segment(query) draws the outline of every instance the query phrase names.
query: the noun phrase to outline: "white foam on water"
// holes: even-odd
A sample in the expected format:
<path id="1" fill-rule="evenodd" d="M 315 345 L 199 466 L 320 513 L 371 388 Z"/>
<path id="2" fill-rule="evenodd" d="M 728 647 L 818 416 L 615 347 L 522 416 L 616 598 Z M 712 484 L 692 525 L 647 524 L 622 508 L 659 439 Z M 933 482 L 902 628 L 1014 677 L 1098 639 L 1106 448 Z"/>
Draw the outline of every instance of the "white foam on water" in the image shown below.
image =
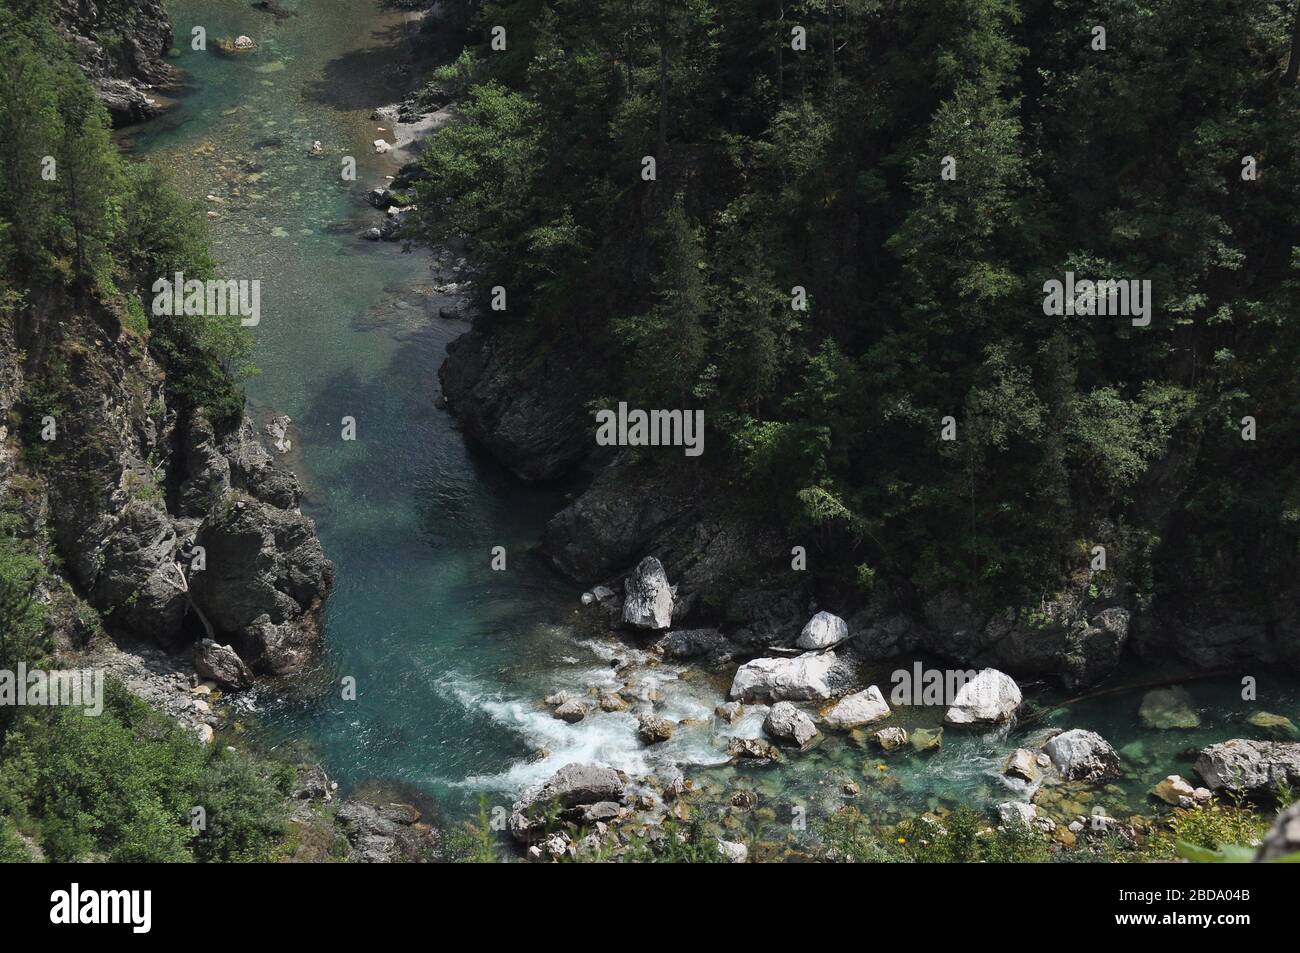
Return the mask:
<path id="1" fill-rule="evenodd" d="M 510 697 L 454 672 L 438 681 L 437 691 L 468 709 L 480 712 L 539 752 L 537 757 L 518 761 L 499 774 L 470 776 L 456 786 L 501 791 L 513 795 L 550 777 L 563 766 L 574 763 L 596 763 L 610 766 L 635 778 L 656 774 L 667 779 L 689 767 L 726 764 L 725 736 L 719 731 L 712 710 L 718 702 L 707 689 L 682 679 L 682 669 L 662 664 L 653 668 L 617 671 L 611 666 L 566 669 L 550 673 L 547 690 L 536 698 Z M 541 696 L 559 690 L 571 691 L 587 705 L 588 713 L 582 721 L 570 724 L 554 717 L 551 709 L 543 705 Z M 671 740 L 648 747 L 638 736 L 638 714 L 651 711 L 678 724 Z M 633 705 L 627 712 L 604 712 L 587 689 L 622 689 L 626 681 L 633 685 L 622 693 Z M 634 664 L 649 657 L 645 652 L 592 642 L 583 644 L 599 657 Z"/>

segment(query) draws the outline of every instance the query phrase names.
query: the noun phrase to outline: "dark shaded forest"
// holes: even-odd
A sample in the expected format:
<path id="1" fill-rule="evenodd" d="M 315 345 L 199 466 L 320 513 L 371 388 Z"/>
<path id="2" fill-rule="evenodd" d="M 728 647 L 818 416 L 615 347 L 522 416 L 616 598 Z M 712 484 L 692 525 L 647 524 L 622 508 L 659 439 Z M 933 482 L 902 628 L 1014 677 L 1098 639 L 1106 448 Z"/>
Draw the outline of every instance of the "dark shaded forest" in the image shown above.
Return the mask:
<path id="1" fill-rule="evenodd" d="M 596 370 L 584 384 L 592 409 L 627 400 L 645 407 L 706 409 L 710 441 L 702 466 L 756 512 L 777 512 L 796 538 L 813 540 L 839 582 L 868 590 L 884 584 L 912 599 L 953 587 L 984 598 L 1037 602 L 1092 562 L 1093 546 L 1104 543 L 1139 602 L 1157 593 L 1182 606 L 1207 598 L 1267 619 L 1294 585 L 1300 526 L 1297 193 L 1296 3 L 1237 0 L 831 0 L 812 4 L 734 0 L 521 1 L 454 6 L 450 15 L 476 44 L 439 75 L 440 93 L 458 96 L 461 119 L 438 134 L 424 160 L 430 176 L 420 187 L 420 240 L 464 238 L 483 271 L 484 320 L 542 350 L 563 348 Z M 1045 281 L 1151 282 L 1150 324 L 1111 314 L 1045 315 Z M 506 311 L 486 310 L 491 285 L 509 289 Z M 494 27 L 504 27 L 504 49 L 493 49 Z"/>

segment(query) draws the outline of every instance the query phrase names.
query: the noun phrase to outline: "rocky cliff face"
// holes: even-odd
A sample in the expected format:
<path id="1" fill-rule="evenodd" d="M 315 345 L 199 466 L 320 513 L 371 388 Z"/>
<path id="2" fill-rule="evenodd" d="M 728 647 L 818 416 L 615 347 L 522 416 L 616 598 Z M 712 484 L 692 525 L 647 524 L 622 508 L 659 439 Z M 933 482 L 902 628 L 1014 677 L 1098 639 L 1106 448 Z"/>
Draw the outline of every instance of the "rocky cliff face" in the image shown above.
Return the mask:
<path id="1" fill-rule="evenodd" d="M 55 26 L 70 41 L 80 66 L 95 87 L 116 125 L 121 126 L 152 117 L 161 111 L 161 106 L 149 93 L 153 88 L 170 86 L 176 79 L 176 72 L 164 59 L 173 44 L 172 25 L 161 0 L 57 0 L 54 13 Z"/>
<path id="2" fill-rule="evenodd" d="M 300 512 L 298 482 L 259 444 L 247 419 L 221 433 L 199 412 L 183 416 L 167 405 L 163 372 L 140 341 L 101 306 L 79 307 L 63 300 L 45 298 L 0 323 L 0 499 L 24 521 L 27 534 L 44 539 L 65 568 L 61 574 L 110 627 L 177 649 L 205 636 L 233 644 L 254 670 L 281 675 L 301 667 L 319 633 L 319 615 L 334 576 L 309 519 Z"/>
<path id="3" fill-rule="evenodd" d="M 1096 684 L 1113 674 L 1130 652 L 1152 659 L 1176 659 L 1194 669 L 1209 670 L 1244 663 L 1300 665 L 1300 637 L 1296 637 L 1297 596 L 1285 593 L 1242 614 L 1204 608 L 1215 603 L 1214 593 L 1202 594 L 1197 612 L 1166 599 L 1147 606 L 1133 599 L 1131 581 L 1118 572 L 1080 572 L 1036 605 L 988 607 L 960 592 L 938 593 L 917 606 L 880 590 L 872 598 L 792 568 L 792 547 L 799 542 L 754 514 L 738 512 L 724 488 L 701 483 L 698 471 L 666 459 L 652 461 L 629 450 L 616 454 L 595 447 L 593 417 L 583 411 L 571 381 L 558 383 L 507 334 L 485 334 L 475 330 L 455 342 L 439 374 L 449 403 L 468 433 L 515 473 L 528 478 L 574 476 L 581 466 L 595 471 L 587 486 L 548 524 L 541 549 L 559 571 L 585 586 L 600 582 L 619 592 L 622 578 L 646 555 L 658 556 L 678 591 L 672 625 L 720 625 L 732 643 L 754 650 L 792 645 L 804 621 L 820 607 L 849 617 L 855 651 L 870 661 L 923 652 L 975 667 L 992 666 L 1024 676 L 1051 678 L 1072 689 Z M 1113 527 L 1099 526 L 1096 534 L 1115 558 L 1121 546 Z M 1162 523 L 1168 520 L 1178 493 L 1168 487 Z"/>

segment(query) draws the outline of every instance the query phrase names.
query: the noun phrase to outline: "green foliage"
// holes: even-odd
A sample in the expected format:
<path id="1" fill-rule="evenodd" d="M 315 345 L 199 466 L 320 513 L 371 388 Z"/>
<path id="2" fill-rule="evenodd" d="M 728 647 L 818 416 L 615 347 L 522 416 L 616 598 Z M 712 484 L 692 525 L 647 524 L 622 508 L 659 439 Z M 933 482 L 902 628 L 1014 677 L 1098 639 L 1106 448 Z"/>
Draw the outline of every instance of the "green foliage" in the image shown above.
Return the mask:
<path id="1" fill-rule="evenodd" d="M 24 708 L 0 744 L 0 813 L 30 827 L 51 861 L 75 861 L 98 857 L 117 862 L 159 862 L 263 859 L 283 834 L 283 790 L 242 756 L 209 750 L 168 719 L 154 712 L 114 681 L 106 682 L 104 712 L 88 718 L 79 707 Z M 198 834 L 191 829 L 191 810 L 198 805 L 206 810 L 208 829 Z"/>
<path id="2" fill-rule="evenodd" d="M 821 825 L 817 832 L 826 860 L 851 863 L 877 862 L 966 863 L 1049 862 L 1052 858 L 1049 839 L 1043 834 L 1023 825 L 1001 829 L 990 826 L 980 813 L 969 808 L 960 808 L 939 818 L 927 816 L 906 820 L 890 830 L 879 829 L 854 808 L 843 808 Z"/>
<path id="3" fill-rule="evenodd" d="M 203 405 L 217 424 L 232 423 L 244 406 L 238 383 L 249 370 L 250 337 L 237 318 L 179 316 L 148 321 L 144 299 L 152 301 L 150 286 L 161 277 L 183 270 L 188 278 L 213 278 L 216 269 L 206 245 L 205 218 L 194 202 L 182 199 L 168 184 L 164 172 L 153 165 L 125 163 L 111 140 L 107 115 L 61 37 L 50 26 L 48 4 L 7 1 L 0 5 L 0 224 L 0 310 L 11 312 L 21 300 L 35 301 L 48 296 L 31 292 L 70 292 L 78 308 L 94 297 L 122 315 L 127 330 L 148 343 L 167 371 L 167 394 L 178 411 Z"/>
<path id="4" fill-rule="evenodd" d="M 28 850 L 19 838 L 13 824 L 7 819 L 0 815 L 0 863 L 24 863 L 29 861 L 30 857 Z"/>
<path id="5" fill-rule="evenodd" d="M 450 826 L 443 832 L 443 849 L 446 860 L 456 863 L 494 863 L 498 861 L 498 845 L 490 824 L 487 795 L 483 793 L 480 797 L 476 821 Z"/>
<path id="6" fill-rule="evenodd" d="M 51 648 L 43 626 L 44 609 L 37 599 L 37 587 L 45 577 L 45 570 L 37 554 L 23 541 L 0 532 L 0 669 L 14 671 L 20 662 L 35 666 L 44 659 Z M 14 715 L 13 707 L 0 708 L 0 738 Z"/>
<path id="7" fill-rule="evenodd" d="M 673 820 L 666 820 L 660 828 L 656 837 L 635 837 L 622 858 L 624 862 L 683 863 L 726 863 L 716 838 L 702 820 L 697 817 L 683 825 Z"/>
<path id="8" fill-rule="evenodd" d="M 1151 847 L 1153 856 L 1160 858 L 1182 857 L 1202 862 L 1211 860 L 1235 862 L 1252 859 L 1256 848 L 1247 845 L 1256 844 L 1269 827 L 1266 819 L 1248 806 L 1223 804 L 1216 801 L 1188 810 L 1176 809 L 1167 828 L 1153 839 Z"/>

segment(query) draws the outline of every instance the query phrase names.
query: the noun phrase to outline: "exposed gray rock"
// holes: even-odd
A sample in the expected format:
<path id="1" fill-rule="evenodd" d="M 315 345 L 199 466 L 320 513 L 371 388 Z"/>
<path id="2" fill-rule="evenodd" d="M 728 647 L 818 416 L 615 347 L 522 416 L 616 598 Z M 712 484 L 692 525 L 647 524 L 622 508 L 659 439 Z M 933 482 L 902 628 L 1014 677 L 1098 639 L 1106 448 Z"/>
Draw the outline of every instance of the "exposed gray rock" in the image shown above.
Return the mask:
<path id="1" fill-rule="evenodd" d="M 749 759 L 763 761 L 780 761 L 781 757 L 778 749 L 765 740 L 753 738 L 730 737 L 728 741 L 728 755 L 732 758 Z"/>
<path id="2" fill-rule="evenodd" d="M 647 713 L 638 716 L 638 736 L 644 743 L 649 745 L 661 743 L 671 739 L 674 728 L 674 723 L 667 719 Z"/>
<path id="3" fill-rule="evenodd" d="M 772 737 L 793 743 L 803 749 L 819 734 L 812 719 L 789 702 L 783 701 L 773 705 L 768 713 L 763 726 L 765 731 Z"/>
<path id="4" fill-rule="evenodd" d="M 243 690 L 252 686 L 253 676 L 249 668 L 230 646 L 223 646 L 210 639 L 203 639 L 194 645 L 193 658 L 196 671 L 200 677 L 209 679 L 222 688 L 234 690 Z"/>
<path id="5" fill-rule="evenodd" d="M 377 863 L 421 861 L 432 862 L 440 860 L 440 837 L 434 828 L 419 824 L 420 812 L 413 805 L 393 803 L 374 804 L 358 800 L 349 800 L 340 805 L 336 817 L 348 841 L 348 861 L 355 863 Z"/>
<path id="6" fill-rule="evenodd" d="M 1018 778 L 1032 784 L 1041 777 L 1035 754 L 1025 749 L 1020 747 L 1012 753 L 1004 764 L 1003 773 L 1008 776 Z"/>
<path id="7" fill-rule="evenodd" d="M 557 706 L 553 713 L 554 717 L 569 723 L 576 723 L 581 721 L 587 716 L 587 708 L 583 703 L 575 699 L 568 699 Z"/>
<path id="8" fill-rule="evenodd" d="M 256 670 L 279 675 L 297 670 L 305 662 L 319 636 L 319 613 L 333 581 L 333 565 L 324 555 L 311 520 L 298 512 L 285 510 L 254 500 L 237 500 L 202 524 L 196 541 L 205 548 L 207 568 L 191 577 L 190 594 L 220 636 L 229 636 L 237 651 Z"/>
<path id="9" fill-rule="evenodd" d="M 965 683 L 959 690 L 945 716 L 945 721 L 950 724 L 962 725 L 971 724 L 997 724 L 1007 722 L 1012 718 L 1022 702 L 1022 695 L 1016 683 L 1006 674 L 991 668 L 986 668 L 978 673 L 974 679 Z"/>
<path id="10" fill-rule="evenodd" d="M 743 711 L 743 707 L 741 703 L 732 701 L 721 704 L 715 708 L 715 715 L 728 723 L 733 723 L 739 718 Z"/>
<path id="11" fill-rule="evenodd" d="M 128 3 L 101 0 L 96 3 L 83 0 L 57 0 L 53 12 L 54 25 L 68 39 L 79 66 L 95 88 L 116 127 L 154 117 L 162 111 L 161 106 L 149 93 L 151 87 L 171 85 L 176 81 L 176 71 L 164 60 L 173 43 L 172 28 L 162 0 L 134 0 Z M 104 47 L 110 37 L 114 43 L 112 52 Z"/>
<path id="12" fill-rule="evenodd" d="M 746 863 L 748 856 L 748 849 L 746 845 L 739 842 L 729 841 L 718 839 L 718 845 L 719 849 L 727 863 Z"/>
<path id="13" fill-rule="evenodd" d="M 849 639 L 849 626 L 843 619 L 827 611 L 820 611 L 805 624 L 796 642 L 797 647 L 808 650 L 818 650 L 832 647 Z"/>
<path id="14" fill-rule="evenodd" d="M 1194 805 L 1196 801 L 1195 788 L 1179 775 L 1169 775 L 1155 786 L 1153 793 L 1163 801 L 1173 806 L 1188 808 Z"/>
<path id="15" fill-rule="evenodd" d="M 604 766 L 578 763 L 564 766 L 547 780 L 524 791 L 514 805 L 508 826 L 515 839 L 526 841 L 531 840 L 546 828 L 551 810 L 558 811 L 562 817 L 576 811 L 576 818 L 580 820 L 584 806 L 623 799 L 626 784 L 619 772 Z"/>
<path id="16" fill-rule="evenodd" d="M 567 364 L 563 349 L 551 350 L 542 361 L 511 333 L 486 334 L 477 328 L 456 340 L 439 372 L 442 389 L 467 434 L 483 446 L 500 462 L 526 481 L 552 480 L 568 472 L 580 457 L 594 448 L 595 421 L 585 410 L 581 387 L 584 372 Z M 586 573 L 586 578 L 602 578 L 607 572 Z"/>
<path id="17" fill-rule="evenodd" d="M 646 556 L 637 566 L 635 570 L 625 581 L 625 597 L 623 609 L 623 622 L 638 628 L 659 630 L 666 629 L 671 625 L 674 605 L 674 593 L 660 560 L 652 556 Z"/>
<path id="18" fill-rule="evenodd" d="M 766 700 L 827 700 L 834 696 L 837 684 L 843 681 L 839 660 L 833 651 L 822 653 L 808 653 L 792 658 L 775 657 L 755 659 L 740 666 L 734 677 L 730 692 L 731 698 L 746 702 Z"/>
<path id="19" fill-rule="evenodd" d="M 823 714 L 823 719 L 827 725 L 837 728 L 853 728 L 887 718 L 892 713 L 878 687 L 873 685 L 862 691 L 842 698 Z"/>
<path id="20" fill-rule="evenodd" d="M 738 649 L 730 640 L 717 629 L 711 628 L 703 629 L 681 629 L 671 631 L 658 642 L 665 658 L 676 660 L 696 659 L 703 658 L 713 664 L 732 658 Z"/>
<path id="21" fill-rule="evenodd" d="M 1271 796 L 1281 783 L 1293 788 L 1300 787 L 1300 742 L 1280 742 L 1234 739 L 1204 748 L 1195 762 L 1195 769 L 1212 791 L 1237 791 L 1248 796 Z"/>
<path id="22" fill-rule="evenodd" d="M 1068 780 L 1098 781 L 1119 776 L 1121 769 L 1119 757 L 1111 745 L 1097 733 L 1081 729 L 1073 729 L 1054 736 L 1045 744 L 1043 749 L 1062 776 Z"/>
<path id="23" fill-rule="evenodd" d="M 884 750 L 889 751 L 901 747 L 909 743 L 909 735 L 905 729 L 895 726 L 890 726 L 875 732 L 872 737 Z"/>
<path id="24" fill-rule="evenodd" d="M 1255 862 L 1277 861 L 1292 855 L 1300 855 L 1300 800 L 1280 814 L 1265 837 L 1255 857 Z"/>
<path id="25" fill-rule="evenodd" d="M 1030 803 L 1015 801 L 998 803 L 997 809 L 1001 826 L 1009 828 L 1020 826 L 1025 827 L 1032 827 L 1039 814 L 1036 806 Z"/>

